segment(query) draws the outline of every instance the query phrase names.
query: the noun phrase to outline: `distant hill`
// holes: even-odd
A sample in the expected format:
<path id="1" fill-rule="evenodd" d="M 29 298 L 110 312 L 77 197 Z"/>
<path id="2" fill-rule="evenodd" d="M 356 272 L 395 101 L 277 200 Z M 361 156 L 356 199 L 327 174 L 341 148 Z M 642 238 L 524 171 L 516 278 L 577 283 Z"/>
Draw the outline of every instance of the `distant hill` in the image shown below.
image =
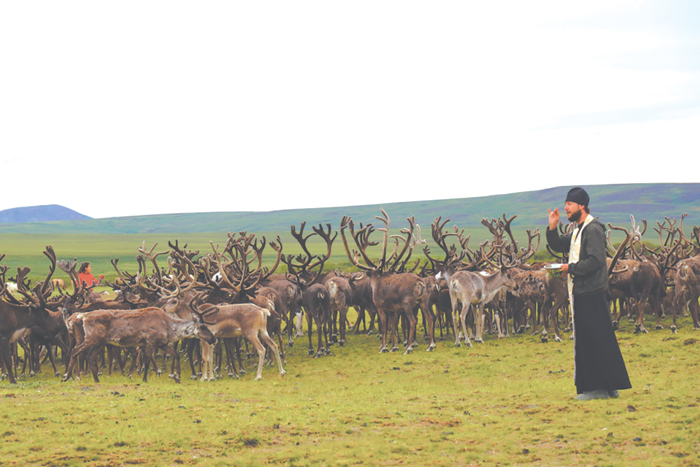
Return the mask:
<path id="1" fill-rule="evenodd" d="M 63 206 L 53 204 L 48 205 L 14 208 L 0 211 L 0 223 L 27 223 L 44 222 L 65 221 L 86 220 L 91 218 Z"/>
<path id="2" fill-rule="evenodd" d="M 337 230 L 343 215 L 351 216 L 355 222 L 380 224 L 375 218 L 383 207 L 392 219 L 392 229 L 407 227 L 406 218 L 414 215 L 417 223 L 423 226 L 423 237 L 430 237 L 429 226 L 438 215 L 463 229 L 482 228 L 480 219 L 517 215 L 513 225 L 521 230 L 545 226 L 547 222 L 547 208 L 563 207 L 566 194 L 570 186 L 527 192 L 483 197 L 342 207 L 261 212 L 223 212 L 170 214 L 99 219 L 90 219 L 75 212 L 81 219 L 52 222 L 34 222 L 22 224 L 0 224 L 0 233 L 39 233 L 46 234 L 79 233 L 129 234 L 168 233 L 227 232 L 247 231 L 252 233 L 271 232 L 289 232 L 290 225 L 298 225 L 304 220 L 310 225 L 330 223 Z M 687 213 L 686 226 L 700 225 L 700 183 L 684 184 L 629 184 L 584 186 L 591 196 L 590 211 L 605 223 L 630 226 L 630 215 L 634 215 L 637 222 L 646 219 L 649 224 L 649 231 L 666 217 L 679 219 L 683 213 Z"/>

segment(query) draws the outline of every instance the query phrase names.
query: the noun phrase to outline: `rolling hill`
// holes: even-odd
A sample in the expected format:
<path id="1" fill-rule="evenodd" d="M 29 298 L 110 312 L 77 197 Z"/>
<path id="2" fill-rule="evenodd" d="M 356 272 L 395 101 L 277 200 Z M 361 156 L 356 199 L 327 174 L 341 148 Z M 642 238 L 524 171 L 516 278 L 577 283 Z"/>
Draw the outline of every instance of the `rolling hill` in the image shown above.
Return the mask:
<path id="1" fill-rule="evenodd" d="M 350 216 L 358 223 L 376 223 L 375 217 L 383 207 L 392 219 L 392 227 L 401 228 L 406 226 L 406 217 L 415 216 L 417 223 L 427 227 L 438 215 L 461 228 L 475 228 L 481 226 L 481 219 L 517 215 L 513 225 L 521 229 L 541 227 L 547 223 L 547 208 L 562 207 L 569 186 L 534 191 L 483 197 L 342 207 L 261 212 L 222 212 L 170 214 L 99 219 L 82 218 L 48 222 L 0 223 L 0 233 L 75 234 L 85 233 L 122 234 L 219 232 L 288 232 L 291 225 L 297 225 L 304 221 L 310 224 L 329 223 L 337 229 L 344 214 Z M 663 221 L 665 217 L 678 218 L 684 213 L 688 214 L 685 226 L 700 225 L 700 183 L 694 184 L 629 184 L 585 186 L 591 197 L 591 212 L 605 222 L 629 227 L 631 214 L 639 221 L 644 218 L 650 223 L 650 228 Z"/>
<path id="2" fill-rule="evenodd" d="M 53 204 L 47 205 L 13 208 L 0 211 L 0 224 L 10 223 L 17 224 L 41 222 L 88 220 L 91 218 L 68 208 L 58 205 Z"/>

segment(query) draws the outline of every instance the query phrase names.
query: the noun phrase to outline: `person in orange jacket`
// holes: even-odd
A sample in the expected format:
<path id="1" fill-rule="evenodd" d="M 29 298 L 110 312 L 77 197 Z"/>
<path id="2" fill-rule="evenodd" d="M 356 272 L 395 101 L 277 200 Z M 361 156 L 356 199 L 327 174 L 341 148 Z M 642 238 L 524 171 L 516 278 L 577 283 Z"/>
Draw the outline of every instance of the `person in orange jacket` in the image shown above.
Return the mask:
<path id="1" fill-rule="evenodd" d="M 81 285 L 83 285 L 90 291 L 92 290 L 92 286 L 97 285 L 99 282 L 94 276 L 91 272 L 91 266 L 89 262 L 83 262 L 78 272 L 78 278 Z M 103 273 L 99 277 L 100 282 L 105 277 Z"/>

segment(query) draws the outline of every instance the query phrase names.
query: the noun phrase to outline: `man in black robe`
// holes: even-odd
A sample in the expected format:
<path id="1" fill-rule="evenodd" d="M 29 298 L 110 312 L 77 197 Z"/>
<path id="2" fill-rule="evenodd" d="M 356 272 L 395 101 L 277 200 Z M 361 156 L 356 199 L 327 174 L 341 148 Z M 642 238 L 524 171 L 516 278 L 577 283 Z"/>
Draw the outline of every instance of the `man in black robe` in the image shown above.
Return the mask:
<path id="1" fill-rule="evenodd" d="M 575 224 L 573 231 L 569 234 L 559 236 L 558 229 L 560 217 L 558 209 L 549 210 L 549 224 L 546 234 L 548 244 L 555 251 L 569 254 L 569 263 L 562 265 L 562 271 L 568 274 L 569 295 L 573 313 L 574 330 L 575 382 L 579 400 L 600 399 L 619 396 L 618 390 L 632 388 L 612 325 L 610 310 L 605 293 L 608 281 L 605 241 L 605 226 L 590 215 L 589 205 L 589 197 L 585 190 L 577 187 L 569 190 L 565 203 L 565 210 L 569 221 Z"/>

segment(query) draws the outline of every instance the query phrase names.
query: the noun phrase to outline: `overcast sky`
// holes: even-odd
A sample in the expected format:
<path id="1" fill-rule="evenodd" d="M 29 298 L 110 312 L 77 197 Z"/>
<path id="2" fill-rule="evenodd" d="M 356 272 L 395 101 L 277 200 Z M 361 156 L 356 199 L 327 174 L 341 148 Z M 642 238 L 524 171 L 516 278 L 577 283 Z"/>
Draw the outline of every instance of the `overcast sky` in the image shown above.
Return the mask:
<path id="1" fill-rule="evenodd" d="M 94 218 L 167 213 L 223 211 L 261 211 L 484 196 L 542 189 L 557 186 L 649 182 L 700 182 L 700 1 L 436 1 L 149 1 L 87 1 L 0 2 L 0 171 L 3 190 L 0 209 L 58 203 Z"/>

